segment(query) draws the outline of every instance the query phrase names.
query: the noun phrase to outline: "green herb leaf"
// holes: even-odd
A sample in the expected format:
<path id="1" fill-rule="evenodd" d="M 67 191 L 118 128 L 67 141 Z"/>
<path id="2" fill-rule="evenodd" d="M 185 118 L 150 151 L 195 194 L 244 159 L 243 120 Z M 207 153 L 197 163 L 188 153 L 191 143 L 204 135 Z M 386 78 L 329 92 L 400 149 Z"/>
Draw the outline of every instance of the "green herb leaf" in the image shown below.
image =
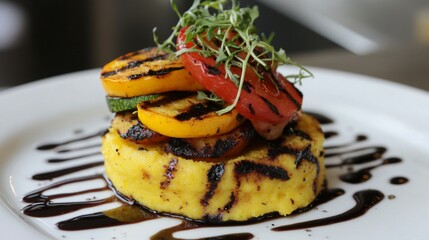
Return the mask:
<path id="1" fill-rule="evenodd" d="M 159 49 L 168 52 L 175 52 L 176 57 L 188 52 L 196 52 L 205 57 L 215 57 L 217 64 L 224 64 L 225 68 L 226 78 L 230 79 L 238 88 L 237 95 L 233 104 L 222 110 L 218 113 L 224 113 L 230 111 L 236 105 L 239 100 L 244 81 L 244 74 L 250 61 L 258 67 L 262 67 L 267 70 L 272 66 L 287 64 L 296 66 L 300 69 L 297 74 L 286 76 L 291 82 L 301 84 L 303 79 L 314 76 L 307 69 L 291 60 L 286 54 L 283 49 L 276 50 L 271 44 L 274 34 L 271 34 L 268 38 L 264 35 L 260 36 L 256 33 L 255 21 L 259 16 L 259 11 L 257 6 L 251 7 L 240 7 L 237 0 L 195 0 L 190 8 L 182 14 L 179 11 L 177 6 L 173 0 L 171 4 L 174 11 L 178 15 L 179 20 L 172 33 L 163 43 L 159 43 L 154 28 L 154 41 L 157 45 Z M 174 39 L 182 27 L 188 27 L 186 31 L 186 41 L 197 41 L 200 48 L 183 49 L 176 52 L 176 46 Z M 207 43 L 207 39 L 211 41 L 214 39 L 220 43 L 220 47 L 216 49 L 211 46 Z M 243 69 L 239 77 L 231 71 L 231 67 L 237 67 Z M 262 77 L 259 73 L 255 72 L 258 76 Z M 208 99 L 212 98 L 208 96 L 204 97 Z M 225 8 L 228 4 L 230 8 Z M 243 53 L 247 55 L 243 58 Z M 231 37 L 232 32 L 235 36 Z"/>

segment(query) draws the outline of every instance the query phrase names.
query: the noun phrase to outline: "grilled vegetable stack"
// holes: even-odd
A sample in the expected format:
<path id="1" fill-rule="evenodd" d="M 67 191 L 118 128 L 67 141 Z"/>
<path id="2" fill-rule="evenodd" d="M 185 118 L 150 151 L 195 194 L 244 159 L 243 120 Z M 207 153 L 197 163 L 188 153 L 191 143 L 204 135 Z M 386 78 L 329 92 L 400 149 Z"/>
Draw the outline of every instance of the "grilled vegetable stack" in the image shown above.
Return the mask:
<path id="1" fill-rule="evenodd" d="M 265 43 L 252 38 L 255 43 L 250 50 L 244 46 L 248 39 L 243 35 L 240 27 L 214 28 L 203 28 L 202 35 L 195 35 L 201 22 L 187 20 L 185 13 L 172 35 L 177 37 L 177 53 L 168 49 L 168 41 L 156 48 L 149 48 L 127 54 L 116 59 L 104 66 L 101 73 L 101 81 L 106 92 L 108 107 L 115 115 L 108 133 L 103 136 L 102 150 L 105 160 L 106 175 L 119 193 L 154 211 L 211 223 L 221 223 L 227 221 L 244 221 L 275 213 L 286 215 L 311 203 L 323 189 L 325 178 L 325 169 L 323 161 L 323 134 L 317 121 L 311 117 L 301 113 L 302 94 L 276 70 L 282 55 L 277 52 L 270 52 Z M 224 0 L 196 2 L 188 12 L 202 19 L 212 16 L 212 10 L 219 10 L 219 14 L 231 14 L 246 19 L 254 19 L 256 8 L 239 8 L 234 3 L 230 10 L 223 9 Z M 236 52 L 229 56 L 225 52 Z"/>

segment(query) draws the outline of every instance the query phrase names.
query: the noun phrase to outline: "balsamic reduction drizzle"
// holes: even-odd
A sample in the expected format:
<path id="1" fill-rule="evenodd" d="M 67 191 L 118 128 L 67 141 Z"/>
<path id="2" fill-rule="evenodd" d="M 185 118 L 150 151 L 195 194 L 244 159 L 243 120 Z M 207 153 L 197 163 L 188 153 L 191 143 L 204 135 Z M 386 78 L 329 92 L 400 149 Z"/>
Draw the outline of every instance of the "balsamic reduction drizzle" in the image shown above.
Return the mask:
<path id="1" fill-rule="evenodd" d="M 93 162 L 89 163 L 61 169 L 52 171 L 39 173 L 32 176 L 33 181 L 34 180 L 50 180 L 76 172 L 95 167 L 100 166 L 104 164 L 104 161 L 95 161 L 97 162 Z"/>
<path id="2" fill-rule="evenodd" d="M 280 226 L 272 229 L 272 230 L 277 231 L 285 231 L 317 227 L 337 223 L 350 220 L 361 216 L 365 213 L 371 208 L 378 203 L 384 198 L 384 194 L 377 190 L 365 190 L 357 192 L 352 196 L 356 202 L 355 206 L 349 210 L 343 213 L 333 216 L 325 218 L 312 220 L 289 225 Z"/>
<path id="3" fill-rule="evenodd" d="M 71 139 L 66 141 L 54 143 L 51 143 L 40 145 L 35 149 L 39 150 L 51 150 L 56 148 L 62 146 L 72 143 L 79 142 L 93 138 L 102 136 L 105 132 L 105 130 L 102 130 L 95 133 L 78 138 Z"/>
<path id="4" fill-rule="evenodd" d="M 88 149 L 96 148 L 100 148 L 101 146 L 102 145 L 98 143 L 98 144 L 87 145 L 82 147 L 76 148 L 61 149 L 56 152 L 58 153 L 63 153 L 72 152 Z"/>
<path id="5" fill-rule="evenodd" d="M 351 172 L 341 175 L 340 174 L 340 179 L 345 182 L 354 184 L 361 183 L 365 182 L 370 179 L 372 175 L 371 175 L 370 171 L 378 167 L 389 164 L 393 164 L 398 163 L 402 161 L 401 159 L 392 157 L 393 158 L 387 158 L 383 160 L 380 164 L 370 167 L 368 167 L 361 169 L 357 171 Z"/>
<path id="6" fill-rule="evenodd" d="M 330 124 L 334 123 L 334 120 L 331 118 L 325 115 L 319 113 L 307 111 L 305 113 L 312 116 L 318 120 L 320 124 L 324 125 L 325 124 Z"/>
<path id="7" fill-rule="evenodd" d="M 122 225 L 141 222 L 155 219 L 160 217 L 159 215 L 143 209 L 139 207 L 134 205 L 129 205 L 124 203 L 119 207 L 105 211 L 82 215 L 63 221 L 57 223 L 57 227 L 62 230 L 69 231 L 84 230 L 98 228 L 117 226 Z"/>
<path id="8" fill-rule="evenodd" d="M 65 158 L 52 158 L 47 160 L 48 163 L 58 163 L 65 162 L 73 160 L 79 160 L 87 157 L 100 155 L 100 152 L 94 152 L 92 153 L 81 155 Z"/>
<path id="9" fill-rule="evenodd" d="M 89 191 L 94 193 L 94 190 L 90 190 L 78 192 L 60 194 L 52 195 L 44 195 L 44 192 L 53 189 L 69 184 L 88 181 L 96 179 L 101 179 L 105 180 L 101 174 L 95 174 L 97 175 L 84 176 L 82 177 L 72 178 L 64 180 L 58 182 L 33 191 L 27 194 L 23 197 L 23 201 L 28 203 L 43 202 L 51 201 L 51 200 L 64 197 L 73 196 L 81 194 L 86 193 Z M 107 190 L 107 187 L 103 187 L 102 190 Z"/>
<path id="10" fill-rule="evenodd" d="M 174 233 L 179 231 L 188 230 L 200 227 L 198 224 L 188 221 L 182 221 L 179 225 L 164 229 L 160 231 L 151 237 L 150 240 L 186 240 L 184 239 L 172 237 Z M 233 234 L 229 234 L 211 237 L 201 238 L 194 239 L 197 240 L 246 240 L 253 239 L 254 235 L 250 233 L 235 233 Z"/>
<path id="11" fill-rule="evenodd" d="M 367 140 L 368 137 L 364 135 L 357 135 L 354 141 L 350 143 L 340 144 L 342 145 L 326 146 L 324 147 L 326 151 L 327 150 L 341 148 L 342 148 L 353 145 L 359 142 L 363 142 L 363 141 Z M 325 132 L 325 138 L 333 137 L 338 135 L 338 133 L 333 131 L 327 131 L 329 132 Z M 326 136 L 328 135 L 329 137 Z"/>
<path id="12" fill-rule="evenodd" d="M 57 227 L 62 230 L 73 231 L 109 227 L 146 221 L 155 219 L 164 216 L 179 217 L 163 213 L 156 213 L 136 204 L 123 196 L 115 190 L 102 174 L 69 178 L 35 190 L 24 196 L 23 201 L 30 204 L 21 209 L 24 214 L 34 217 L 43 217 L 58 216 L 81 209 L 114 202 L 122 203 L 119 207 L 105 211 L 82 215 L 58 222 Z M 325 162 L 334 161 L 339 159 L 340 163 L 332 163 L 326 164 L 327 169 L 348 167 L 359 165 L 369 164 L 375 161 L 380 163 L 368 167 L 364 167 L 356 171 L 351 170 L 339 176 L 340 180 L 348 183 L 357 184 L 367 181 L 371 178 L 371 170 L 385 165 L 399 163 L 403 160 L 396 157 L 383 158 L 383 155 L 387 152 L 387 148 L 380 146 L 355 147 L 355 145 L 367 140 L 367 136 L 360 134 L 355 137 L 354 141 L 325 147 Z M 325 218 L 276 227 L 271 231 L 288 231 L 315 227 L 347 221 L 361 216 L 384 198 L 384 194 L 377 190 L 361 190 L 352 195 L 357 204 L 346 212 Z M 89 144 L 81 147 L 59 149 L 71 143 L 82 142 L 103 135 L 105 130 L 89 135 L 61 142 L 38 145 L 37 150 L 43 151 L 52 150 L 59 154 L 77 152 L 81 150 L 99 147 L 100 144 Z M 102 166 L 104 161 L 100 160 L 60 169 L 36 174 L 31 177 L 35 180 L 50 180 L 87 169 Z M 151 240 L 167 239 L 172 240 L 182 240 L 173 236 L 175 232 L 203 227 L 216 227 L 216 225 L 209 225 L 182 218 L 180 224 L 160 231 L 151 237 Z M 45 195 L 46 191 L 70 184 L 95 180 L 100 179 L 104 181 L 104 186 L 68 193 L 62 193 L 50 195 Z M 299 214 L 310 210 L 321 204 L 334 200 L 345 193 L 344 189 L 328 188 L 323 192 L 309 206 L 297 210 L 292 214 Z M 73 196 L 110 190 L 114 195 L 103 199 L 90 199 L 80 202 L 70 202 L 54 203 L 53 200 L 60 198 Z M 198 240 L 230 240 L 234 239 L 243 240 L 253 239 L 253 234 L 244 232 L 204 238 Z M 98 152 L 66 158 L 56 158 L 48 159 L 48 163 L 60 165 L 64 162 L 75 160 L 85 161 L 86 157 L 101 154 Z M 277 213 L 272 213 L 247 222 L 232 222 L 221 225 L 244 225 L 279 217 Z M 334 120 L 319 113 L 307 112 L 318 120 L 322 124 L 333 124 Z M 399 176 L 390 178 L 390 184 L 403 184 L 409 182 L 407 178 Z M 339 132 L 330 130 L 324 133 L 326 139 L 338 137 Z"/>

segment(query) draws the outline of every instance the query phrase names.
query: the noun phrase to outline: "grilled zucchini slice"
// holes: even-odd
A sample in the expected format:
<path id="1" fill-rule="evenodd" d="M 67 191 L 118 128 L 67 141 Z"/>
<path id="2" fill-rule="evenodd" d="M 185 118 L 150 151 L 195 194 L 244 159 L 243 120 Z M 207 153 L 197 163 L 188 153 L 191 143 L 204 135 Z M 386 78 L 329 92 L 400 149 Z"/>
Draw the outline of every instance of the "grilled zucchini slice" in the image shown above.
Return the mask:
<path id="1" fill-rule="evenodd" d="M 106 96 L 106 99 L 108 107 L 111 112 L 123 112 L 127 111 L 136 110 L 137 108 L 137 104 L 141 103 L 140 102 L 152 100 L 160 96 L 159 94 L 154 94 L 150 95 L 147 95 L 129 98 L 123 98 Z"/>

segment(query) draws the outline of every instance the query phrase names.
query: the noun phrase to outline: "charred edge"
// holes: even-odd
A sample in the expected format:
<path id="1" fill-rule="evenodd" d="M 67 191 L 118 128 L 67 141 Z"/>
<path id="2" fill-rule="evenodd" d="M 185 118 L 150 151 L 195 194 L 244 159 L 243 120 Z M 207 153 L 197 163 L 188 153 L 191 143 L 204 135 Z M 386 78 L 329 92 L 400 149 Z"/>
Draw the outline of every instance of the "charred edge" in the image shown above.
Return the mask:
<path id="1" fill-rule="evenodd" d="M 210 102 L 206 102 L 208 103 L 202 104 L 202 103 L 194 105 L 191 106 L 187 111 L 175 116 L 175 120 L 176 119 L 180 121 L 184 121 L 192 119 L 192 118 L 201 119 L 201 117 L 211 112 L 217 111 L 221 109 L 221 106 L 215 103 Z"/>
<path id="2" fill-rule="evenodd" d="M 161 189 L 165 189 L 167 188 L 174 177 L 174 173 L 176 170 L 176 166 L 178 162 L 179 161 L 175 158 L 171 159 L 164 175 L 166 178 L 166 180 L 160 184 Z"/>
<path id="3" fill-rule="evenodd" d="M 185 68 L 183 67 L 172 67 L 170 68 L 166 68 L 154 71 L 155 70 L 150 70 L 146 73 L 134 74 L 128 76 L 128 79 L 133 80 L 138 79 L 145 76 L 162 76 L 174 71 L 181 70 Z"/>
<path id="4" fill-rule="evenodd" d="M 233 138 L 229 138 L 225 140 L 217 140 L 213 148 L 213 152 L 210 155 L 211 158 L 218 158 L 222 156 L 230 150 L 234 148 L 238 143 L 236 140 L 235 142 Z"/>
<path id="5" fill-rule="evenodd" d="M 270 109 L 272 112 L 279 116 L 281 116 L 281 115 L 278 110 L 276 106 L 274 105 L 268 100 L 263 97 L 260 97 L 264 102 Z"/>
<path id="6" fill-rule="evenodd" d="M 251 114 L 254 115 L 255 115 L 255 111 L 252 105 L 253 104 L 248 104 L 248 108 Z"/>
<path id="7" fill-rule="evenodd" d="M 221 224 L 222 222 L 222 214 L 206 214 L 208 215 L 204 215 L 202 219 L 204 223 L 215 224 Z"/>
<path id="8" fill-rule="evenodd" d="M 273 80 L 274 83 L 278 89 L 286 95 L 291 102 L 295 105 L 298 110 L 301 109 L 301 104 L 294 98 L 293 97 L 286 89 L 282 87 L 278 80 L 276 76 L 275 77 L 272 71 L 269 71 L 270 76 Z M 294 89 L 302 99 L 302 94 L 298 89 L 294 87 Z"/>
<path id="9" fill-rule="evenodd" d="M 243 115 L 239 114 L 237 114 L 236 119 L 239 123 L 240 122 L 243 120 L 244 120 L 244 119 Z"/>
<path id="10" fill-rule="evenodd" d="M 198 151 L 188 142 L 182 139 L 176 138 L 171 138 L 166 144 L 164 148 L 164 152 L 171 153 L 177 156 L 188 158 L 194 158 L 198 157 L 196 156 Z"/>
<path id="11" fill-rule="evenodd" d="M 244 128 L 243 134 L 244 134 L 246 139 L 251 139 L 256 135 L 256 131 L 253 126 L 250 122 L 247 122 L 243 124 L 243 130 Z"/>
<path id="12" fill-rule="evenodd" d="M 204 64 L 204 65 L 207 70 L 208 74 L 212 75 L 217 76 L 221 74 L 221 72 L 217 67 L 209 65 L 210 64 Z"/>
<path id="13" fill-rule="evenodd" d="M 144 63 L 160 60 L 164 60 L 165 59 L 170 55 L 166 54 L 161 54 L 163 55 L 158 55 L 153 57 L 142 60 L 131 61 L 126 65 L 122 67 L 119 69 L 111 71 L 101 73 L 101 77 L 103 78 L 115 75 L 126 70 L 138 67 Z"/>
<path id="14" fill-rule="evenodd" d="M 226 164 L 223 163 L 212 166 L 207 173 L 208 185 L 207 183 L 208 190 L 205 195 L 203 199 L 199 202 L 204 206 L 207 206 L 209 201 L 213 196 L 216 189 L 224 173 L 225 169 L 225 165 Z"/>
<path id="15" fill-rule="evenodd" d="M 182 139 L 173 138 L 169 140 L 164 148 L 165 151 L 181 157 L 188 158 L 210 158 L 215 159 L 221 157 L 238 144 L 234 139 L 218 140 L 215 142 L 214 147 L 204 147 L 200 149 L 196 149 L 192 144 Z"/>
<path id="16" fill-rule="evenodd" d="M 258 163 L 251 162 L 251 161 L 244 160 L 235 164 L 234 168 L 234 172 L 237 178 L 238 177 L 248 175 L 253 173 L 270 178 L 271 179 L 276 179 L 284 181 L 290 180 L 288 174 L 286 170 L 280 167 L 267 165 Z"/>
<path id="17" fill-rule="evenodd" d="M 120 134 L 121 138 L 126 139 L 133 141 L 139 141 L 154 137 L 157 133 L 149 129 L 142 124 L 141 123 L 137 123 L 128 129 L 128 131 L 124 134 Z"/>

